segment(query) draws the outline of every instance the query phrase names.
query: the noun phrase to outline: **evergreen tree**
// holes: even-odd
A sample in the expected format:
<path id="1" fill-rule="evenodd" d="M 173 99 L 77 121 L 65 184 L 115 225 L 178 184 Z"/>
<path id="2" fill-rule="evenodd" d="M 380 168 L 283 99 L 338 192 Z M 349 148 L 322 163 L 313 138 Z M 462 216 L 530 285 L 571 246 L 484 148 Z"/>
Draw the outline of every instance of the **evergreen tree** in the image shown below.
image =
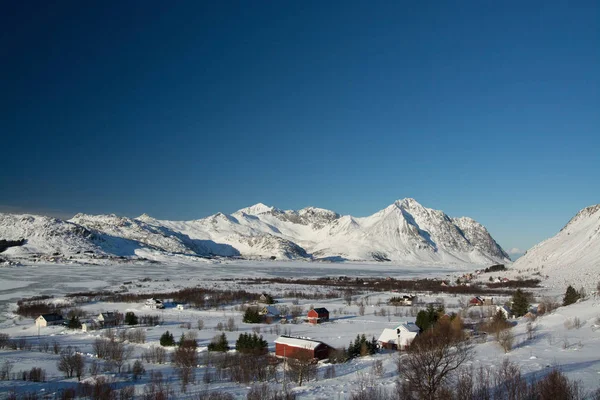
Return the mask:
<path id="1" fill-rule="evenodd" d="M 168 331 L 166 331 L 160 338 L 160 345 L 163 346 L 174 346 L 175 344 L 174 338 L 172 334 Z"/>
<path id="2" fill-rule="evenodd" d="M 129 325 L 133 325 L 137 324 L 137 318 L 133 312 L 126 312 L 124 319 L 125 324 Z"/>
<path id="3" fill-rule="evenodd" d="M 74 316 L 72 316 L 67 325 L 69 329 L 79 329 L 81 328 L 81 324 L 78 317 Z"/>
<path id="4" fill-rule="evenodd" d="M 228 351 L 230 347 L 229 346 L 225 333 L 221 333 L 220 335 L 215 336 L 211 342 L 208 346 L 208 350 L 211 351 L 217 351 L 224 352 Z"/>
<path id="5" fill-rule="evenodd" d="M 132 312 L 127 312 L 125 315 L 125 323 L 128 325 L 137 325 L 138 323 L 138 317 Z"/>
<path id="6" fill-rule="evenodd" d="M 578 299 L 579 300 L 580 296 L 577 292 L 573 287 L 569 285 L 566 291 L 563 301 L 563 306 L 567 306 L 571 304 L 576 303 Z"/>
<path id="7" fill-rule="evenodd" d="M 424 310 L 422 310 L 418 312 L 416 320 L 416 325 L 423 331 L 427 330 L 429 327 L 429 320 L 428 313 Z"/>
<path id="8" fill-rule="evenodd" d="M 257 309 L 252 307 L 250 307 L 246 309 L 246 310 L 243 317 L 243 322 L 246 323 L 260 323 L 261 321 L 261 317 Z"/>
<path id="9" fill-rule="evenodd" d="M 267 352 L 268 346 L 267 341 L 263 339 L 262 334 L 260 337 L 255 333 L 251 335 L 246 333 L 240 334 L 235 347 L 238 352 L 244 353 L 259 354 L 263 354 Z"/>
<path id="10" fill-rule="evenodd" d="M 517 289 L 513 296 L 512 301 L 512 311 L 517 317 L 521 317 L 527 313 L 529 309 L 529 302 L 527 296 L 521 289 Z"/>

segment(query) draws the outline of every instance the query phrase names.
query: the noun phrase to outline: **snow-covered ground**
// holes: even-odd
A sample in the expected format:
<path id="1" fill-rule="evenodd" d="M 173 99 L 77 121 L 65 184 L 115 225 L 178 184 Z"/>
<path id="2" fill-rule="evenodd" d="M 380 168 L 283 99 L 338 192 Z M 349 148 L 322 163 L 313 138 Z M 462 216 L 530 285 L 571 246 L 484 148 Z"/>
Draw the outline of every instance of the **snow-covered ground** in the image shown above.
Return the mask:
<path id="1" fill-rule="evenodd" d="M 386 306 L 387 299 L 398 294 L 390 292 L 369 292 L 354 296 L 350 307 L 342 298 L 322 300 L 306 300 L 280 297 L 289 289 L 312 291 L 319 289 L 312 286 L 277 284 L 249 284 L 242 278 L 281 277 L 291 278 L 355 276 L 404 279 L 415 277 L 450 277 L 474 270 L 473 266 L 432 267 L 400 266 L 387 263 L 338 263 L 246 261 L 223 261 L 209 260 L 201 264 L 174 257 L 170 263 L 99 265 L 73 265 L 41 264 L 0 268 L 0 333 L 8 333 L 12 339 L 24 338 L 34 344 L 31 350 L 0 350 L 0 365 L 7 360 L 13 362 L 13 372 L 28 370 L 33 366 L 45 368 L 49 382 L 37 384 L 20 381 L 0 381 L 0 398 L 12 389 L 32 391 L 52 391 L 77 379 L 64 379 L 55 366 L 59 355 L 38 351 L 38 341 L 59 342 L 63 348 L 71 344 L 85 354 L 89 365 L 94 358 L 92 344 L 102 331 L 80 332 L 58 327 L 35 328 L 33 319 L 16 317 L 12 312 L 19 298 L 41 295 L 52 295 L 59 298 L 70 292 L 115 289 L 125 285 L 130 293 L 165 292 L 187 287 L 241 289 L 257 293 L 265 291 L 274 295 L 278 306 L 292 306 L 295 301 L 307 312 L 311 305 L 328 308 L 332 321 L 320 325 L 298 324 L 246 324 L 242 322 L 242 312 L 229 305 L 221 309 L 201 310 L 190 308 L 181 311 L 169 306 L 164 310 L 152 310 L 139 303 L 118 303 L 94 302 L 81 305 L 82 309 L 93 315 L 105 311 L 134 311 L 136 315 L 155 314 L 164 318 L 164 325 L 143 328 L 147 336 L 146 344 L 131 344 L 136 349 L 132 358 L 139 358 L 142 352 L 159 341 L 160 336 L 168 329 L 177 338 L 187 331 L 186 322 L 196 333 L 202 356 L 208 343 L 219 332 L 215 329 L 218 323 L 227 324 L 229 317 L 234 319 L 237 330 L 225 332 L 232 347 L 241 332 L 251 332 L 258 327 L 269 344 L 269 350 L 274 352 L 274 342 L 279 332 L 316 339 L 335 347 L 346 346 L 359 334 L 377 338 L 383 329 L 394 327 L 405 321 L 414 321 L 414 308 Z M 519 319 L 515 328 L 516 342 L 514 349 L 507 354 L 490 338 L 488 342 L 477 344 L 473 366 L 495 369 L 505 357 L 520 365 L 524 374 L 539 376 L 553 366 L 558 366 L 569 378 L 581 380 L 587 390 L 598 388 L 600 379 L 600 300 L 593 298 L 550 313 L 535 320 L 536 331 L 533 340 L 527 340 L 526 319 Z M 325 365 L 319 365 L 319 380 L 292 389 L 303 399 L 346 398 L 357 389 L 359 380 L 371 373 L 372 364 L 379 359 L 383 362 L 384 374 L 376 378 L 376 384 L 391 390 L 396 382 L 396 354 L 389 351 L 335 365 L 335 378 L 323 379 Z M 202 380 L 204 370 L 202 366 L 196 370 L 197 382 L 190 388 L 188 396 L 205 389 L 226 391 L 244 399 L 249 387 L 229 382 L 216 381 L 207 386 Z M 443 302 L 448 311 L 459 311 L 459 304 L 464 304 L 469 296 L 433 295 L 419 294 L 422 301 L 429 302 Z M 171 365 L 145 364 L 146 371 L 161 371 L 170 380 L 174 389 L 180 389 Z M 576 317 L 581 321 L 581 328 L 569 328 L 569 321 Z M 148 373 L 136 385 L 139 394 L 148 380 Z M 365 314 L 361 316 L 356 302 L 365 303 Z M 204 320 L 204 329 L 197 330 L 198 319 Z M 498 297 L 495 301 L 502 302 L 507 298 Z M 382 309 L 386 310 L 386 316 L 379 315 Z M 124 377 L 114 377 L 118 380 L 129 379 Z"/>

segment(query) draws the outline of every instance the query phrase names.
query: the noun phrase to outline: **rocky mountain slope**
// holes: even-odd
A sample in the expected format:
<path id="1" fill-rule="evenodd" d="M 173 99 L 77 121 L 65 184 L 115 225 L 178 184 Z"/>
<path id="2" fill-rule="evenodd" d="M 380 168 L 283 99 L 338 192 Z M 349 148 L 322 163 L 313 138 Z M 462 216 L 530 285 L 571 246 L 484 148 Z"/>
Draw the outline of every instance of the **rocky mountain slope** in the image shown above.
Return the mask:
<path id="1" fill-rule="evenodd" d="M 297 210 L 280 210 L 260 203 L 240 210 L 230 215 L 219 213 L 202 219 L 190 221 L 175 221 L 157 220 L 145 214 L 135 219 L 110 215 L 91 215 L 79 214 L 68 221 L 36 216 L 0 214 L 0 239 L 26 238 L 26 243 L 19 250 L 9 249 L 6 253 L 49 252 L 67 254 L 86 251 L 119 256 L 134 256 L 144 249 L 174 254 L 205 256 L 233 256 L 286 259 L 305 258 L 333 260 L 361 260 L 394 261 L 412 263 L 471 263 L 482 264 L 508 261 L 508 256 L 482 225 L 469 218 L 451 218 L 441 211 L 426 208 L 413 199 L 403 199 L 368 217 L 341 216 L 333 211 L 312 207 Z"/>
<path id="2" fill-rule="evenodd" d="M 544 285 L 559 288 L 565 288 L 570 284 L 578 289 L 583 286 L 595 290 L 597 284 L 600 280 L 600 204 L 581 209 L 554 237 L 553 237 L 538 244 L 529 250 L 513 264 L 513 269 L 522 273 L 540 275 L 545 278 Z"/>

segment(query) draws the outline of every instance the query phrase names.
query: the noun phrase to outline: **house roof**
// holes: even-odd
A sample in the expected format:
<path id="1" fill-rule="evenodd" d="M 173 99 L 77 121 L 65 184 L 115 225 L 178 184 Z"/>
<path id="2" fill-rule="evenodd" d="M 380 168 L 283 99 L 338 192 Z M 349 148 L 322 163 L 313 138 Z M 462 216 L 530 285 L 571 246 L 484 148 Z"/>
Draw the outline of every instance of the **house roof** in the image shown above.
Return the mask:
<path id="1" fill-rule="evenodd" d="M 407 332 L 411 332 L 418 333 L 420 332 L 420 328 L 414 323 L 412 322 L 407 322 L 399 325 L 395 328 L 396 330 L 399 329 L 402 331 Z"/>
<path id="2" fill-rule="evenodd" d="M 320 308 L 314 308 L 314 311 L 318 313 L 318 314 L 329 313 L 327 309 L 322 307 Z"/>
<path id="3" fill-rule="evenodd" d="M 63 320 L 63 316 L 55 313 L 51 313 L 49 314 L 43 314 L 40 316 L 49 322 L 54 321 L 56 321 Z"/>
<path id="4" fill-rule="evenodd" d="M 378 341 L 382 343 L 392 343 L 398 345 L 398 334 L 396 329 L 385 328 L 379 337 Z M 416 337 L 418 332 L 402 332 L 400 335 L 401 345 L 406 346 L 410 341 Z"/>
<path id="5" fill-rule="evenodd" d="M 266 313 L 270 315 L 277 316 L 280 314 L 278 309 L 276 307 L 272 306 L 265 306 L 263 310 L 266 310 Z"/>
<path id="6" fill-rule="evenodd" d="M 275 341 L 275 343 L 284 344 L 293 347 L 302 348 L 312 350 L 316 349 L 320 345 L 325 344 L 321 342 L 309 339 L 305 339 L 289 337 L 285 336 L 279 336 Z"/>

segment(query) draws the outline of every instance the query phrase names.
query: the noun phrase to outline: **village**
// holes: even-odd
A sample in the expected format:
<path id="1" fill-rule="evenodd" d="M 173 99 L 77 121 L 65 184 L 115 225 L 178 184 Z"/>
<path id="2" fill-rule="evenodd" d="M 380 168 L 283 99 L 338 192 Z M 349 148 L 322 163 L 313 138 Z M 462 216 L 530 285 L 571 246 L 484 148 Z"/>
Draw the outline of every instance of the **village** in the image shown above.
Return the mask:
<path id="1" fill-rule="evenodd" d="M 134 395 L 142 393 L 161 374 L 178 398 L 194 398 L 203 393 L 227 392 L 236 398 L 245 397 L 251 382 L 282 383 L 297 396 L 312 398 L 323 380 L 336 381 L 344 397 L 352 397 L 356 389 L 350 377 L 355 374 L 390 378 L 377 383 L 382 390 L 393 390 L 397 375 L 396 360 L 410 349 L 411 344 L 424 330 L 437 323 L 460 325 L 461 337 L 474 344 L 492 346 L 493 353 L 505 354 L 506 350 L 496 341 L 493 322 L 500 317 L 504 329 L 529 326 L 545 311 L 543 298 L 531 298 L 526 310 L 516 313 L 512 310 L 513 291 L 490 289 L 486 295 L 447 292 L 464 286 L 444 288 L 444 280 L 405 282 L 395 279 L 339 278 L 335 279 L 318 279 L 313 282 L 275 279 L 206 281 L 194 287 L 188 287 L 179 280 L 140 279 L 123 282 L 116 291 L 70 293 L 64 296 L 36 297 L 19 301 L 15 311 L 20 317 L 1 325 L 6 335 L 2 351 L 6 357 L 5 381 L 0 381 L 0 387 L 7 393 L 25 393 L 42 390 L 63 393 L 100 382 L 116 388 L 118 382 L 130 382 Z M 79 355 L 84 366 L 78 376 L 61 373 L 60 363 L 65 354 Z M 237 357 L 254 357 L 253 368 L 267 368 L 264 376 L 234 372 L 247 362 Z M 36 382 L 15 380 L 16 376 L 30 376 L 29 366 L 44 369 L 44 380 Z M 177 359 L 179 352 L 189 347 L 193 349 L 193 366 L 187 371 Z M 16 355 L 22 359 L 24 354 L 31 354 L 31 362 L 20 363 L 18 371 L 9 360 Z M 399 288 L 417 285 L 438 290 L 404 290 Z M 45 306 L 54 311 L 34 314 Z"/>

